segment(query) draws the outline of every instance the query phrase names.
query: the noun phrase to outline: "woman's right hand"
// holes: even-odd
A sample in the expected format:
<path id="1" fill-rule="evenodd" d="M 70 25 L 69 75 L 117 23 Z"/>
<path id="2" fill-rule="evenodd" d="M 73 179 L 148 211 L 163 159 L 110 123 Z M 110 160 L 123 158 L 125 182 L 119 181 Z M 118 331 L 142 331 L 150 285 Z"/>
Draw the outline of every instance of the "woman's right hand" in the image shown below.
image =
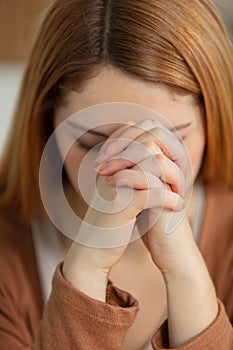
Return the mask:
<path id="1" fill-rule="evenodd" d="M 93 235 L 96 229 L 100 234 L 100 238 L 107 241 L 99 244 L 95 248 L 74 242 L 66 255 L 63 266 L 63 274 L 69 282 L 91 297 L 104 301 L 108 276 L 111 269 L 121 258 L 129 242 L 137 216 L 145 209 L 156 208 L 164 208 L 172 210 L 180 210 L 184 208 L 180 195 L 184 186 L 182 173 L 178 166 L 169 159 L 166 149 L 163 144 L 150 132 L 144 131 L 155 129 L 155 123 L 147 119 L 132 126 L 127 125 L 117 130 L 104 145 L 105 151 L 112 141 L 123 135 L 125 131 L 130 127 L 140 142 L 132 142 L 132 140 L 123 140 L 122 138 L 116 141 L 122 142 L 122 149 L 125 155 L 115 156 L 113 174 L 116 182 L 117 173 L 121 174 L 117 189 L 107 183 L 105 176 L 98 176 L 96 185 L 99 195 L 110 202 L 108 212 L 102 212 L 101 207 L 97 210 L 90 205 L 86 213 L 80 234 Z M 99 197 L 94 194 L 91 204 L 98 205 Z M 170 132 L 162 130 L 167 133 L 168 138 L 174 137 Z M 103 167 L 96 170 L 100 175 L 103 171 Z M 120 208 L 119 203 L 126 203 L 128 199 L 128 205 L 124 205 Z M 121 232 L 120 236 L 116 238 L 119 227 Z M 156 126 L 157 133 L 161 128 Z M 89 232 L 89 227 L 95 228 Z M 117 244 L 110 244 L 113 240 Z M 101 229 L 103 233 L 101 238 Z"/>

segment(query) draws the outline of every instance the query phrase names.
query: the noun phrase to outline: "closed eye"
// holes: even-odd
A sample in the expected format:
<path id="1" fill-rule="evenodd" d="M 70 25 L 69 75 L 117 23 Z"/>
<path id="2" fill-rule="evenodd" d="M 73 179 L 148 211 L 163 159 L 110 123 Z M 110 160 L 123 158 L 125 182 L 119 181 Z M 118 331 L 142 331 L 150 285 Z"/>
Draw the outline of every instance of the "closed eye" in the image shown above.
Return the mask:
<path id="1" fill-rule="evenodd" d="M 99 143 L 95 145 L 90 146 L 90 145 L 85 144 L 79 141 L 77 141 L 77 145 L 79 148 L 84 149 L 88 151 L 92 150 L 92 148 L 95 152 L 99 152 L 100 148 L 101 148 L 103 143 Z"/>
<path id="2" fill-rule="evenodd" d="M 93 148 L 95 152 L 98 152 L 100 149 L 104 141 L 105 141 L 108 139 L 109 135 L 107 135 L 101 132 L 93 130 L 87 130 L 87 133 L 92 134 L 103 140 L 103 141 L 93 145 L 89 145 L 84 143 L 79 139 L 79 141 L 77 141 L 77 145 L 78 147 L 86 150 L 89 151 Z M 184 129 L 185 129 L 191 125 L 192 124 L 190 121 L 189 123 L 178 125 L 176 127 L 168 129 L 172 132 L 178 131 Z M 84 127 L 75 125 L 77 129 L 79 129 L 86 130 Z M 186 139 L 187 135 L 181 137 L 182 142 L 183 141 Z M 81 137 L 82 138 L 83 134 Z"/>

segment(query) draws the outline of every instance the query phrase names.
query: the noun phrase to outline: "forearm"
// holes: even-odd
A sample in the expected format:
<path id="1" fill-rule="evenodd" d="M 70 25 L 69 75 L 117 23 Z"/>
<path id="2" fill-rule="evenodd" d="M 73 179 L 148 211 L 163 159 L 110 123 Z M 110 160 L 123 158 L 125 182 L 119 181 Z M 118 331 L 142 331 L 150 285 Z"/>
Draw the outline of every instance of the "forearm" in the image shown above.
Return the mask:
<path id="1" fill-rule="evenodd" d="M 167 293 L 168 311 L 169 347 L 177 347 L 183 345 L 201 332 L 213 322 L 217 315 L 218 311 L 218 305 L 214 287 L 203 260 L 197 248 L 189 254 L 188 262 L 184 263 L 182 268 L 172 271 L 168 274 L 164 275 Z"/>
<path id="2" fill-rule="evenodd" d="M 124 223 L 118 215 L 110 215 L 98 214 L 94 211 L 88 209 L 85 220 L 80 227 L 77 238 L 82 234 L 83 245 L 74 241 L 65 258 L 62 271 L 64 276 L 68 282 L 85 294 L 90 297 L 103 302 L 106 302 L 106 290 L 108 281 L 108 277 L 111 269 L 120 259 L 124 252 L 130 239 L 131 234 L 136 220 Z M 94 242 L 95 247 L 89 246 L 88 241 L 85 246 L 85 237 L 94 238 L 89 242 Z M 102 236 L 106 239 L 102 241 Z M 123 239 L 126 239 L 123 245 Z M 106 240 L 108 244 L 106 246 Z"/>

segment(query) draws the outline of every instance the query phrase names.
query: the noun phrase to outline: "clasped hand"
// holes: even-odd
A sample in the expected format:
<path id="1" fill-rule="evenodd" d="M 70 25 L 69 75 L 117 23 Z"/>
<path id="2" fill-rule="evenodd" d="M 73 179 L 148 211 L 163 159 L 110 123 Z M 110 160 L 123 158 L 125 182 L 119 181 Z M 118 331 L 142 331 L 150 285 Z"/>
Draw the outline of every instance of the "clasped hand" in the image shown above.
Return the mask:
<path id="1" fill-rule="evenodd" d="M 130 240 L 133 227 L 130 223 L 135 223 L 137 218 L 143 213 L 147 212 L 149 222 L 154 222 L 145 233 L 142 238 L 148 249 L 155 264 L 165 276 L 179 272 L 183 274 L 185 269 L 189 274 L 197 250 L 188 221 L 185 214 L 184 202 L 186 187 L 186 176 L 188 157 L 182 141 L 170 130 L 159 123 L 149 120 L 145 120 L 138 123 L 125 125 L 114 132 L 103 145 L 97 158 L 97 186 L 99 194 L 104 196 L 108 193 L 114 193 L 113 189 L 120 189 L 120 195 L 128 194 L 129 187 L 132 194 L 131 202 L 121 210 L 114 212 L 114 201 L 108 213 L 98 212 L 90 205 L 83 220 L 93 227 L 102 227 L 105 231 L 109 229 L 109 235 L 113 234 L 110 228 L 125 227 L 126 244 L 108 248 L 98 247 L 94 248 L 74 243 L 66 257 L 64 267 L 66 274 L 80 288 L 80 277 L 81 271 L 85 272 L 84 280 L 88 281 L 87 275 L 89 271 L 93 283 L 93 273 L 101 286 L 105 285 L 111 268 L 120 260 Z M 171 214 L 183 212 L 183 219 L 170 235 L 166 234 L 167 221 L 171 219 Z M 92 292 L 89 293 L 89 286 L 87 282 L 83 290 L 93 296 Z M 104 298 L 101 293 L 100 301 Z M 190 250 L 195 253 L 190 255 Z M 78 271 L 75 266 L 79 267 Z"/>

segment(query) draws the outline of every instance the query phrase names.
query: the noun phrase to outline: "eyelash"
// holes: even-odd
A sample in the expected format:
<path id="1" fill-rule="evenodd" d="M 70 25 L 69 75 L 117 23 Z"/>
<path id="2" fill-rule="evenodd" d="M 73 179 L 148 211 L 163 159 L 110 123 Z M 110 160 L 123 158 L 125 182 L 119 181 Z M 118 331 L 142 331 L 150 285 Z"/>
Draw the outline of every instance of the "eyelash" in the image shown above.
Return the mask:
<path id="1" fill-rule="evenodd" d="M 82 149 L 89 151 L 93 149 L 94 148 L 95 148 L 94 151 L 99 151 L 99 149 L 102 145 L 103 144 L 96 145 L 91 147 L 83 144 L 77 141 L 77 146 Z"/>
<path id="2" fill-rule="evenodd" d="M 102 143 L 98 144 L 94 146 L 90 146 L 92 147 L 82 144 L 82 143 L 77 141 L 77 146 L 82 149 L 89 151 L 94 148 L 96 149 L 93 151 L 99 151 L 100 147 L 101 149 Z M 182 137 L 181 140 L 184 141 L 186 139 L 187 135 L 186 135 Z"/>

